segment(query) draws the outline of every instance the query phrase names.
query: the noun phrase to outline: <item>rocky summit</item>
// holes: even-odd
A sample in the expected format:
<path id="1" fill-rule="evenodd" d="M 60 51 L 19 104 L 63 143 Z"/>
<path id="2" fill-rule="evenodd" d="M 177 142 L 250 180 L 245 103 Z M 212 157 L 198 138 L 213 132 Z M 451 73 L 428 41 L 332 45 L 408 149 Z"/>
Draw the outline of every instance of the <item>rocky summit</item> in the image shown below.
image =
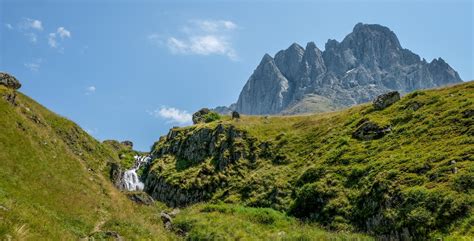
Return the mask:
<path id="1" fill-rule="evenodd" d="M 14 90 L 21 88 L 21 83 L 13 76 L 7 73 L 0 72 L 0 85 L 3 85 L 11 89 L 16 89 Z"/>
<path id="2" fill-rule="evenodd" d="M 462 81 L 456 71 L 440 58 L 428 62 L 409 50 L 402 47 L 396 35 L 389 28 L 376 24 L 366 24 L 358 23 L 348 35 L 340 43 L 336 40 L 328 40 L 323 51 L 318 48 L 315 43 L 309 42 L 305 48 L 295 43 L 291 45 L 288 49 L 279 51 L 274 57 L 265 54 L 261 61 L 241 91 L 238 102 L 230 108 L 244 114 L 294 114 L 308 112 L 324 112 L 371 101 L 378 95 L 392 91 L 398 91 L 403 94 L 419 89 L 430 88 L 455 83 Z"/>

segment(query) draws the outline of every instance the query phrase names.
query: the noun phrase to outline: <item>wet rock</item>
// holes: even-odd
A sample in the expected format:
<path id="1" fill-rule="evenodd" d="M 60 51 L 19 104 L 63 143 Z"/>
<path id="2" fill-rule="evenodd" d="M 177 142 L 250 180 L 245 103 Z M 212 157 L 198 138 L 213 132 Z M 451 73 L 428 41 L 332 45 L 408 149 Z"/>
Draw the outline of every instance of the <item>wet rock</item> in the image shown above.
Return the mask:
<path id="1" fill-rule="evenodd" d="M 398 91 L 393 91 L 378 96 L 374 99 L 373 104 L 374 109 L 379 110 L 385 109 L 386 108 L 394 103 L 399 100 L 400 100 L 400 95 Z"/>
<path id="2" fill-rule="evenodd" d="M 210 113 L 211 111 L 207 108 L 203 108 L 193 114 L 192 117 L 193 124 L 196 124 L 205 122 L 204 116 Z"/>
<path id="3" fill-rule="evenodd" d="M 0 72 L 0 85 L 3 85 L 11 89 L 15 89 L 14 90 L 21 88 L 21 83 L 13 76 L 7 73 Z"/>
<path id="4" fill-rule="evenodd" d="M 370 140 L 377 139 L 382 137 L 386 134 L 392 130 L 389 126 L 383 127 L 382 127 L 375 123 L 370 121 L 366 121 L 357 128 L 352 134 L 353 138 L 361 140 Z"/>
<path id="5" fill-rule="evenodd" d="M 144 192 L 131 192 L 126 194 L 128 198 L 136 203 L 143 205 L 151 205 L 154 203 L 154 199 L 151 196 Z"/>

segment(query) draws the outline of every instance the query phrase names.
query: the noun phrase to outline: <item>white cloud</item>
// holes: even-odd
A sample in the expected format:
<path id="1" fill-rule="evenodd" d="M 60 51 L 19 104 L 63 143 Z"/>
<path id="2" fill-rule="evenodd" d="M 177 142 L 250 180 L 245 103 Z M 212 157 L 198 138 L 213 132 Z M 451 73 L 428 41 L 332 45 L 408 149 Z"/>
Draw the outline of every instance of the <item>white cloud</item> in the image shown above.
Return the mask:
<path id="1" fill-rule="evenodd" d="M 40 66 L 40 64 L 36 63 L 25 63 L 24 66 L 30 70 L 35 72 L 39 70 Z"/>
<path id="2" fill-rule="evenodd" d="M 192 23 L 203 31 L 208 32 L 217 32 L 225 30 L 232 30 L 237 28 L 237 25 L 231 21 L 225 20 L 219 20 L 215 21 L 209 20 L 191 20 L 193 21 L 189 21 Z"/>
<path id="3" fill-rule="evenodd" d="M 13 26 L 11 24 L 7 23 L 6 22 L 5 27 L 11 30 L 13 29 Z"/>
<path id="4" fill-rule="evenodd" d="M 187 53 L 189 50 L 189 45 L 186 43 L 173 37 L 169 37 L 167 42 L 169 49 L 174 53 Z"/>
<path id="5" fill-rule="evenodd" d="M 49 33 L 48 38 L 48 43 L 52 48 L 56 48 L 59 46 L 58 37 L 62 40 L 66 38 L 71 38 L 71 32 L 63 27 L 59 27 L 55 33 Z"/>
<path id="6" fill-rule="evenodd" d="M 70 31 L 69 31 L 63 27 L 59 27 L 57 30 L 58 35 L 62 38 L 60 39 L 69 38 L 71 37 L 71 35 Z"/>
<path id="7" fill-rule="evenodd" d="M 40 58 L 37 58 L 30 62 L 26 63 L 24 63 L 24 66 L 30 70 L 31 71 L 35 72 L 39 71 L 39 70 L 41 66 L 41 63 L 44 61 Z"/>
<path id="8" fill-rule="evenodd" d="M 96 92 L 96 87 L 94 86 L 90 86 L 86 88 L 86 93 L 84 94 L 89 95 L 90 95 Z"/>
<path id="9" fill-rule="evenodd" d="M 237 29 L 237 25 L 231 21 L 223 20 L 192 20 L 185 26 L 180 29 L 184 35 L 180 37 L 168 36 L 164 42 L 162 36 L 158 34 L 150 34 L 148 37 L 149 40 L 159 45 L 164 45 L 174 54 L 185 54 L 208 55 L 221 55 L 226 56 L 232 60 L 237 60 L 237 55 L 232 45 L 232 41 L 231 34 L 233 30 Z"/>
<path id="10" fill-rule="evenodd" d="M 28 30 L 33 29 L 33 30 L 42 31 L 43 29 L 42 22 L 39 20 L 27 18 L 25 18 L 20 24 L 20 28 L 24 30 Z"/>
<path id="11" fill-rule="evenodd" d="M 187 112 L 187 111 L 178 109 L 173 107 L 169 107 L 163 106 L 153 111 L 147 111 L 148 113 L 156 118 L 160 118 L 165 119 L 170 123 L 175 123 L 183 125 L 186 124 L 190 124 L 192 121 L 192 115 Z"/>
<path id="12" fill-rule="evenodd" d="M 48 44 L 51 46 L 49 47 L 55 48 L 57 47 L 56 34 L 54 33 L 50 33 L 48 37 Z"/>

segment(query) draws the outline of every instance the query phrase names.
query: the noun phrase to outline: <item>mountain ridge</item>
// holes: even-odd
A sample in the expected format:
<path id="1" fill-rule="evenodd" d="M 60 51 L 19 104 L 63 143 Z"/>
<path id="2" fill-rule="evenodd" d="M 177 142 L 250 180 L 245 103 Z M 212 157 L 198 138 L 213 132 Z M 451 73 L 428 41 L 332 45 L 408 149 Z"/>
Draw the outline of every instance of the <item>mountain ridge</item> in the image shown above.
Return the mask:
<path id="1" fill-rule="evenodd" d="M 370 101 L 376 96 L 389 91 L 396 90 L 403 94 L 418 89 L 432 88 L 462 81 L 457 72 L 453 69 L 441 58 L 437 58 L 428 63 L 418 55 L 402 47 L 395 33 L 387 27 L 376 24 L 367 24 L 359 23 L 354 26 L 353 31 L 340 42 L 336 40 L 328 40 L 323 51 L 318 48 L 314 42 L 308 42 L 305 48 L 296 43 L 291 44 L 287 49 L 278 51 L 273 58 L 268 54 L 264 55 L 259 64 L 242 89 L 237 102 L 228 108 L 216 108 L 222 112 L 235 110 L 244 114 L 290 114 L 305 113 L 288 111 L 289 107 L 296 105 L 308 95 L 315 95 L 331 100 L 331 105 L 324 103 L 313 103 L 322 107 L 300 109 L 314 109 L 333 110 Z"/>

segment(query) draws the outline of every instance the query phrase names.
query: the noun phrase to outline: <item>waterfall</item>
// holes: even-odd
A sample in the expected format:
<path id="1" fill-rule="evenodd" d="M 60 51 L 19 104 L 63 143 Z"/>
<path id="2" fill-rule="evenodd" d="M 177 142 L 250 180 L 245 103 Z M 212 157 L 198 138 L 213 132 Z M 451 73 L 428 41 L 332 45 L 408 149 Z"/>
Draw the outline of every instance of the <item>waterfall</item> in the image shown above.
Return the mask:
<path id="1" fill-rule="evenodd" d="M 135 160 L 135 162 L 131 169 L 126 170 L 123 175 L 122 180 L 122 185 L 124 190 L 133 191 L 139 191 L 143 190 L 144 186 L 144 183 L 140 181 L 140 180 L 136 171 L 139 169 L 142 164 L 146 164 L 147 163 L 152 159 L 148 156 L 134 156 Z"/>

